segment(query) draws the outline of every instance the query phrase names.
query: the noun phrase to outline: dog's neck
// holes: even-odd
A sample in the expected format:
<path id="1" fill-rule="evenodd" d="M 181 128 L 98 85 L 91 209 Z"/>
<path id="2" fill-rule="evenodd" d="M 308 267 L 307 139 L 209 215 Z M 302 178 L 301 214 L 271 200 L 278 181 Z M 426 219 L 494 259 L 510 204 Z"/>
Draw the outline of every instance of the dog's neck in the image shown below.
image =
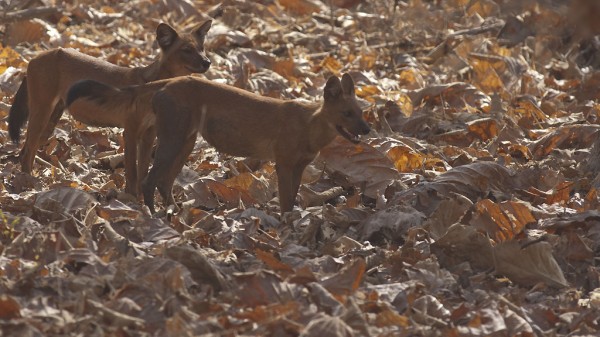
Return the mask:
<path id="1" fill-rule="evenodd" d="M 317 152 L 326 145 L 330 143 L 337 135 L 337 131 L 335 130 L 335 126 L 330 123 L 324 110 L 322 104 L 316 108 L 310 119 L 309 123 L 310 127 L 308 131 L 309 133 L 310 144 L 310 148 Z"/>
<path id="2" fill-rule="evenodd" d="M 169 78 L 177 76 L 177 74 L 171 74 L 163 65 L 163 60 L 164 56 L 161 51 L 161 53 L 157 55 L 151 63 L 145 66 L 137 67 L 131 70 L 136 73 L 144 82 L 150 82 L 162 79 Z"/>

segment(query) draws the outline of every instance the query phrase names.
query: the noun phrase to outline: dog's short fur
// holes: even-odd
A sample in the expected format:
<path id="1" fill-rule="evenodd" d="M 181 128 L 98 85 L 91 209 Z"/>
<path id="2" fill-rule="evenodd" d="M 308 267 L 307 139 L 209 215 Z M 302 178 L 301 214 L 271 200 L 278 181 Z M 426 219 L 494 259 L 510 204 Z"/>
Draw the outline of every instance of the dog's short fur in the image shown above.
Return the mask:
<path id="1" fill-rule="evenodd" d="M 358 142 L 358 135 L 367 133 L 371 130 L 362 117 L 362 112 L 356 100 L 353 79 L 345 73 L 341 80 L 334 76 L 329 78 L 324 89 L 324 99 L 322 103 L 309 103 L 298 101 L 288 101 L 260 96 L 231 86 L 216 83 L 190 76 L 182 77 L 121 89 L 116 89 L 94 81 L 85 81 L 77 84 L 70 90 L 68 102 L 75 104 L 99 104 L 105 109 L 110 107 L 130 116 L 132 120 L 145 121 L 137 126 L 139 130 L 153 124 L 156 128 L 158 141 L 153 167 L 144 182 L 142 188 L 146 205 L 154 212 L 154 193 L 156 186 L 166 204 L 174 204 L 172 186 L 193 148 L 198 133 L 219 151 L 233 155 L 275 161 L 278 179 L 281 213 L 292 210 L 304 168 L 315 158 L 319 151 L 339 134 L 351 141 Z M 150 98 L 154 114 L 149 115 L 147 105 Z"/>
<path id="2" fill-rule="evenodd" d="M 211 63 L 205 54 L 204 47 L 205 37 L 212 23 L 210 19 L 189 33 L 179 33 L 170 26 L 164 23 L 159 24 L 156 31 L 156 37 L 161 50 L 156 60 L 148 66 L 135 68 L 121 67 L 100 59 L 95 58 L 71 49 L 54 49 L 41 54 L 30 61 L 27 70 L 27 75 L 21 84 L 16 94 L 8 117 L 9 133 L 13 141 L 18 143 L 22 126 L 28 119 L 28 128 L 24 145 L 20 157 L 21 167 L 24 172 L 31 173 L 36 152 L 48 140 L 63 112 L 67 91 L 75 82 L 85 79 L 93 79 L 118 87 L 141 84 L 161 79 L 207 71 Z M 95 110 L 88 106 L 74 107 L 68 110 L 75 119 L 92 126 L 125 127 L 126 116 L 111 110 Z M 126 188 L 128 192 L 135 194 L 138 189 L 134 178 Z M 154 139 L 153 130 L 149 130 L 148 138 Z"/>

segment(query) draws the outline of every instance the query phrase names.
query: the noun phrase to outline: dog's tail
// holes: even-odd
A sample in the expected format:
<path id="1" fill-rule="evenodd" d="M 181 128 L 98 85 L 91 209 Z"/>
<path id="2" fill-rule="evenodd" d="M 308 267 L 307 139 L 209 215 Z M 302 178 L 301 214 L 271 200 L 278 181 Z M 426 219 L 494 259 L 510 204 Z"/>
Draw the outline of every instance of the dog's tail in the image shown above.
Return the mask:
<path id="1" fill-rule="evenodd" d="M 67 93 L 66 104 L 74 116 L 78 110 L 83 109 L 89 112 L 94 111 L 98 112 L 94 115 L 93 124 L 99 126 L 122 126 L 112 117 L 130 113 L 132 110 L 141 109 L 147 109 L 151 112 L 151 95 L 167 83 L 167 80 L 157 81 L 145 84 L 118 88 L 93 80 L 83 80 L 74 84 Z M 78 119 L 85 123 L 92 123 L 91 119 L 89 122 L 82 116 L 78 116 Z M 111 114 L 104 113 L 107 111 L 115 112 Z"/>
<path id="2" fill-rule="evenodd" d="M 115 127 L 115 126 L 122 127 L 122 120 L 121 116 L 128 114 L 130 110 L 135 108 L 134 102 L 136 98 L 135 93 L 137 87 L 133 86 L 122 88 L 117 88 L 107 84 L 93 80 L 83 80 L 76 83 L 69 88 L 66 99 L 66 106 L 72 115 L 82 122 L 98 126 Z M 78 111 L 86 111 L 86 114 L 79 114 Z"/>
<path id="3" fill-rule="evenodd" d="M 120 98 L 127 98 L 128 95 L 123 95 L 123 91 L 121 89 L 93 80 L 82 80 L 71 86 L 67 93 L 66 106 L 69 107 L 78 99 L 84 99 L 93 102 L 99 106 L 105 106 L 109 101 L 113 101 Z"/>
<path id="4" fill-rule="evenodd" d="M 15 95 L 13 103 L 9 111 L 8 120 L 8 127 L 9 135 L 12 140 L 15 144 L 18 144 L 20 137 L 20 131 L 22 127 L 28 119 L 29 112 L 28 105 L 28 100 L 27 77 L 25 77 L 21 83 Z"/>

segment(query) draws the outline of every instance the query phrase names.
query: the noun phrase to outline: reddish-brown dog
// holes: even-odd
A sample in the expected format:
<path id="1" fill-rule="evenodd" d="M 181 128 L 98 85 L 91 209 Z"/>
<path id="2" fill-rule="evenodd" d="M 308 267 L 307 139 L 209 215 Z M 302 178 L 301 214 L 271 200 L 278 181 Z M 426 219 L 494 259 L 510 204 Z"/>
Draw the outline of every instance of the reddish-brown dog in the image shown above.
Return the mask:
<path id="1" fill-rule="evenodd" d="M 161 79 L 207 71 L 211 63 L 204 51 L 205 37 L 213 22 L 209 20 L 189 33 L 179 33 L 169 25 L 162 23 L 157 26 L 156 37 L 161 50 L 156 60 L 146 67 L 132 68 L 118 66 L 71 49 L 54 49 L 41 54 L 30 61 L 27 70 L 27 76 L 20 85 L 9 113 L 9 133 L 14 143 L 19 141 L 21 127 L 28 120 L 26 139 L 20 157 L 23 172 L 31 173 L 36 152 L 48 140 L 63 112 L 67 91 L 75 82 L 85 79 L 92 79 L 120 87 L 145 83 Z M 126 116 L 112 110 L 79 109 L 74 107 L 68 110 L 74 118 L 91 126 L 124 127 Z M 127 191 L 134 194 L 138 192 L 135 176 L 128 181 Z M 149 130 L 144 140 L 151 143 L 155 140 L 153 130 Z"/>
<path id="2" fill-rule="evenodd" d="M 84 81 L 77 84 L 69 91 L 68 104 L 96 104 L 103 109 L 112 109 L 139 122 L 135 132 L 155 125 L 158 142 L 153 166 L 143 184 L 142 188 L 146 205 L 154 212 L 154 192 L 157 187 L 166 204 L 175 204 L 172 194 L 173 183 L 192 150 L 198 133 L 219 151 L 233 155 L 275 161 L 278 179 L 280 204 L 282 213 L 292 210 L 304 168 L 317 156 L 319 151 L 339 134 L 351 141 L 358 142 L 358 135 L 367 134 L 370 129 L 356 100 L 353 79 L 345 73 L 341 80 L 334 76 L 329 78 L 324 89 L 324 99 L 322 103 L 310 103 L 277 99 L 261 96 L 233 87 L 190 76 L 175 78 L 127 88 L 119 89 L 94 81 Z M 154 113 L 150 112 L 146 104 L 151 104 Z"/>

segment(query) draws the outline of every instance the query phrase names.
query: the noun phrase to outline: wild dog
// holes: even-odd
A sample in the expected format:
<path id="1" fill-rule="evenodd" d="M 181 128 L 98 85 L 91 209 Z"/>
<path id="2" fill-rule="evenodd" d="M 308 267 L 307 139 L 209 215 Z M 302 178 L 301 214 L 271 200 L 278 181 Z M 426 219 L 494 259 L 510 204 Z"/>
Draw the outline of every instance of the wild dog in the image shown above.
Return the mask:
<path id="1" fill-rule="evenodd" d="M 106 61 L 87 55 L 72 49 L 59 48 L 43 52 L 29 62 L 26 75 L 15 96 L 13 104 L 9 112 L 8 122 L 9 134 L 14 143 L 19 143 L 21 126 L 28 120 L 26 138 L 20 157 L 22 172 L 31 173 L 35 156 L 38 149 L 47 142 L 63 112 L 68 89 L 76 82 L 85 79 L 93 79 L 118 87 L 140 84 L 171 77 L 205 72 L 210 68 L 211 63 L 204 50 L 205 37 L 213 22 L 209 20 L 188 33 L 179 33 L 168 24 L 160 23 L 156 30 L 156 38 L 161 51 L 152 63 L 144 67 L 130 68 L 115 65 Z M 126 116 L 115 111 L 73 107 L 68 111 L 75 119 L 91 126 L 106 127 L 125 127 Z M 137 179 L 134 171 L 125 173 L 131 175 L 127 181 L 126 191 L 133 194 L 138 192 Z M 154 130 L 150 129 L 141 141 L 153 143 L 154 139 Z M 125 141 L 125 147 L 132 146 Z"/>
<path id="2" fill-rule="evenodd" d="M 320 150 L 334 139 L 338 134 L 355 143 L 359 141 L 359 135 L 370 133 L 370 128 L 363 118 L 361 110 L 356 100 L 354 83 L 350 75 L 344 74 L 341 79 L 332 75 L 325 84 L 323 103 L 311 103 L 294 100 L 284 100 L 260 96 L 234 87 L 191 76 L 180 77 L 130 88 L 118 89 L 93 81 L 85 81 L 77 84 L 71 89 L 68 102 L 75 104 L 79 101 L 94 102 L 101 105 L 111 98 L 110 106 L 147 123 L 156 125 L 157 145 L 153 166 L 141 185 L 145 203 L 154 213 L 154 192 L 157 187 L 166 205 L 175 205 L 172 190 L 173 183 L 193 149 L 198 133 L 219 151 L 230 155 L 275 161 L 281 213 L 291 211 L 304 169 L 317 155 Z M 149 115 L 149 109 L 140 102 L 152 105 L 153 115 Z"/>

